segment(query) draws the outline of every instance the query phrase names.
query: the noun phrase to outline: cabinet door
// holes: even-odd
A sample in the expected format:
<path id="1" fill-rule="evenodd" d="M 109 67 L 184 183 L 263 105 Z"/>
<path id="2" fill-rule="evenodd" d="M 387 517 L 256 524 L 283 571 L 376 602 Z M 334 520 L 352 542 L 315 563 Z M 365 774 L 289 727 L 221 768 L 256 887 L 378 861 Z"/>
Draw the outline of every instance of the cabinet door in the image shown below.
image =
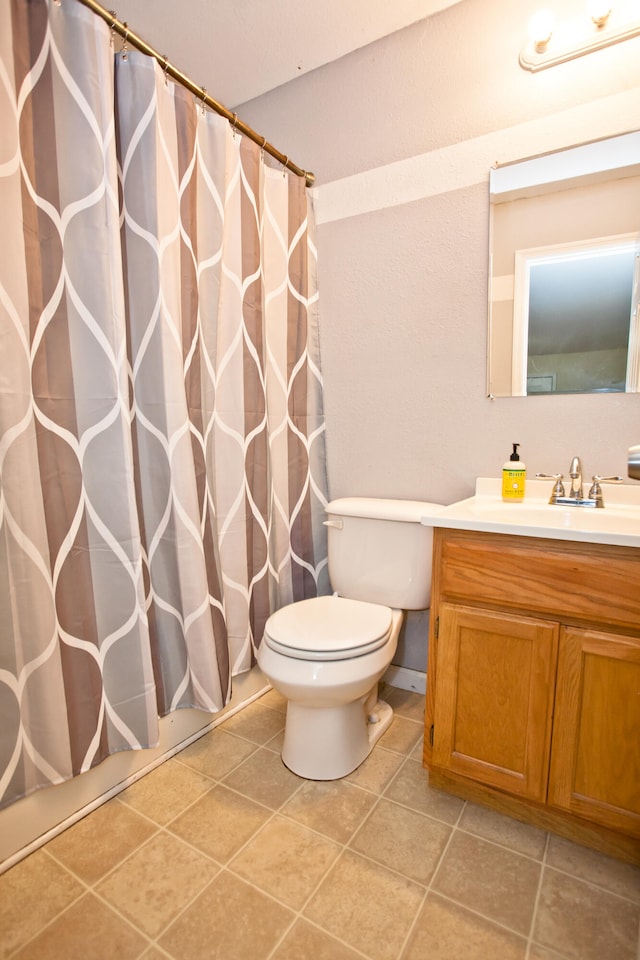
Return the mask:
<path id="1" fill-rule="evenodd" d="M 609 827 L 640 837 L 640 639 L 574 628 L 563 628 L 560 640 L 557 682 L 557 701 L 555 714 L 549 789 L 549 803 Z"/>
<path id="2" fill-rule="evenodd" d="M 440 610 L 437 656 L 437 679 L 434 714 L 433 765 L 517 795 L 543 801 L 546 796 L 554 691 L 554 681 L 559 627 L 557 623 L 442 603 Z"/>

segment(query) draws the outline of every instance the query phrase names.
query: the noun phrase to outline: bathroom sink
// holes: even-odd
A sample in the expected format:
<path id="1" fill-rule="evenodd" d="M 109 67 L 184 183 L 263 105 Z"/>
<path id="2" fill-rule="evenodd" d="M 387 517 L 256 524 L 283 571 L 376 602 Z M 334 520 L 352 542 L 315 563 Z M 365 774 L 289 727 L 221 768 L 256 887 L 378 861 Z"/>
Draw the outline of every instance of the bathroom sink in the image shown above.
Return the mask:
<path id="1" fill-rule="evenodd" d="M 527 480 L 525 500 L 519 503 L 504 503 L 501 498 L 501 480 L 478 477 L 475 496 L 450 505 L 437 515 L 423 518 L 423 522 L 435 526 L 556 539 L 572 540 L 640 547 L 640 485 L 634 484 L 603 486 L 605 504 L 604 508 L 548 504 L 552 484 L 548 481 Z"/>

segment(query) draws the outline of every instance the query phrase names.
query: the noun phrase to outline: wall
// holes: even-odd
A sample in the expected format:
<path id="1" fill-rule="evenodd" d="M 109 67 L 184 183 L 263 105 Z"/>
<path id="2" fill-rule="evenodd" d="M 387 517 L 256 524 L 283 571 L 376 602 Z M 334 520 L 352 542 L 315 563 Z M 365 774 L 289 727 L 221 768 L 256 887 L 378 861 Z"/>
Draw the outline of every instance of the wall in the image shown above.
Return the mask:
<path id="1" fill-rule="evenodd" d="M 331 498 L 351 494 L 427 499 L 449 503 L 472 493 L 476 476 L 496 476 L 515 440 L 531 473 L 565 471 L 573 454 L 581 455 L 586 473 L 626 474 L 626 448 L 640 441 L 640 395 L 602 395 L 487 399 L 486 392 L 488 222 L 488 172 L 491 165 L 638 128 L 640 95 L 640 42 L 638 38 L 532 75 L 517 64 L 528 21 L 540 0 L 463 0 L 459 4 L 237 108 L 239 116 L 316 176 L 322 364 L 325 383 L 329 488 Z M 420 670 L 426 662 L 424 618 L 414 618 L 400 653 L 403 663 Z M 557 0 L 557 17 L 581 12 L 582 0 Z"/>

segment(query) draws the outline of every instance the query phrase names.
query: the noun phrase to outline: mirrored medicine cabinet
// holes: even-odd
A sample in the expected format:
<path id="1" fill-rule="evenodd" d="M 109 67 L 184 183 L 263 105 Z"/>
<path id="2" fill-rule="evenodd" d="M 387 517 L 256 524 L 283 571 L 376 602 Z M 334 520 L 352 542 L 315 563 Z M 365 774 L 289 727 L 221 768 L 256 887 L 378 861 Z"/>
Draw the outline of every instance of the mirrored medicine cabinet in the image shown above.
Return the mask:
<path id="1" fill-rule="evenodd" d="M 559 393 L 640 392 L 640 131 L 497 167 L 490 171 L 490 220 L 488 394 L 493 397 Z"/>

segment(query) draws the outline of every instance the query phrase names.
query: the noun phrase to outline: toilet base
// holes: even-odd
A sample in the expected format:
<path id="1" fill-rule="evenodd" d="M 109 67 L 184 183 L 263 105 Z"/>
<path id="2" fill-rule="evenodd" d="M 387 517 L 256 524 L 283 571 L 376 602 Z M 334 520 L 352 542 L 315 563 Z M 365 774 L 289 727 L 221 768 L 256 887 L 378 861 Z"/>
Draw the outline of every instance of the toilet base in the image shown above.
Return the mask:
<path id="1" fill-rule="evenodd" d="M 392 708 L 385 702 L 377 699 L 371 705 L 371 696 L 334 707 L 309 707 L 290 701 L 287 706 L 287 716 L 282 753 L 282 761 L 292 772 L 303 778 L 313 780 L 329 780 L 340 779 L 355 770 L 367 757 L 378 740 L 391 724 L 393 717 Z"/>

